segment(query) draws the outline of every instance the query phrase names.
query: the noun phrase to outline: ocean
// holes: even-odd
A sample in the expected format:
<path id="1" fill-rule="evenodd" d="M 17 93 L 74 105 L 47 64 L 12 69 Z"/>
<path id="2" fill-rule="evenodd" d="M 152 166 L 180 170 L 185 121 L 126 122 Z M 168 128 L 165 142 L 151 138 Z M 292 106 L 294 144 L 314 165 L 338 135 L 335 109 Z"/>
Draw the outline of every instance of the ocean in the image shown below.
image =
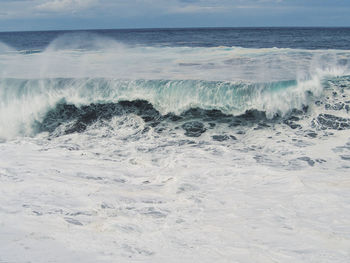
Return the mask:
<path id="1" fill-rule="evenodd" d="M 241 263 L 280 262 L 350 262 L 350 28 L 189 28 L 185 29 L 148 29 L 12 32 L 0 32 L 0 262 L 237 262 Z"/>

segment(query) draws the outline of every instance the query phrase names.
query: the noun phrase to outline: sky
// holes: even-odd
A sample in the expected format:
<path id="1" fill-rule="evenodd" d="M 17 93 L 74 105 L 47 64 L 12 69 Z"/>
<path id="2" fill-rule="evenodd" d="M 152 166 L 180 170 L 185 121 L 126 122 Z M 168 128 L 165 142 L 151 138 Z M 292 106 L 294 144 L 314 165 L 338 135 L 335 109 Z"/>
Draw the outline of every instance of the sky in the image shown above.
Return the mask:
<path id="1" fill-rule="evenodd" d="M 57 30 L 82 29 L 138 28 L 194 27 L 239 27 L 272 26 L 350 26 L 350 0 L 0 0 L 0 31 Z"/>

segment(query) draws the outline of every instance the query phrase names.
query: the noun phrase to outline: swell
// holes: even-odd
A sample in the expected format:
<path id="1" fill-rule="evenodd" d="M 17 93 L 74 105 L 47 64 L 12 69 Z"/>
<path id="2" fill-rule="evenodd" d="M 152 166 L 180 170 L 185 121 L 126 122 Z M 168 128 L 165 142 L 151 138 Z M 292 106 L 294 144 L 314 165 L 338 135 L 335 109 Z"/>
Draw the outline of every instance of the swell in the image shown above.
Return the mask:
<path id="1" fill-rule="evenodd" d="M 127 80 L 100 78 L 56 78 L 52 79 L 4 79 L 0 81 L 1 108 L 0 117 L 1 127 L 0 136 L 7 137 L 16 134 L 30 135 L 35 133 L 37 129 L 33 129 L 33 123 L 41 123 L 47 114 L 54 109 L 59 109 L 59 104 L 72 105 L 77 109 L 91 105 L 109 105 L 109 109 L 101 107 L 100 114 L 111 109 L 111 105 L 123 105 L 118 103 L 125 101 L 146 101 L 162 116 L 172 114 L 178 116 L 191 109 L 215 110 L 227 115 L 237 116 L 253 110 L 263 112 L 266 117 L 271 119 L 275 116 L 283 116 L 295 109 L 301 109 L 306 106 L 316 97 L 322 93 L 322 85 L 318 79 L 312 79 L 302 82 L 294 80 L 265 83 L 254 83 L 193 80 L 137 80 L 133 81 Z"/>

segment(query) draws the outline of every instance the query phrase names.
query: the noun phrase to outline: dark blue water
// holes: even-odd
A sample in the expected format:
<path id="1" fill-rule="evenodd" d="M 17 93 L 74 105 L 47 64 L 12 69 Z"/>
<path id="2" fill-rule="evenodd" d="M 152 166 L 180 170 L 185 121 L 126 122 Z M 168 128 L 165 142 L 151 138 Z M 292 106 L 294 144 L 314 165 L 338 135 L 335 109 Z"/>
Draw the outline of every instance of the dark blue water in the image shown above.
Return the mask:
<path id="1" fill-rule="evenodd" d="M 284 48 L 317 49 L 335 49 L 346 50 L 350 49 L 350 28 L 210 28 L 190 29 L 141 29 L 107 30 L 63 31 L 18 32 L 6 32 L 0 33 L 0 41 L 5 43 L 19 50 L 42 50 L 58 37 L 65 34 L 69 34 L 76 35 L 80 33 L 103 36 L 108 37 L 127 44 L 137 45 L 158 46 L 180 46 L 201 47 L 224 46 L 237 46 L 249 48 L 273 48 L 271 47 Z"/>

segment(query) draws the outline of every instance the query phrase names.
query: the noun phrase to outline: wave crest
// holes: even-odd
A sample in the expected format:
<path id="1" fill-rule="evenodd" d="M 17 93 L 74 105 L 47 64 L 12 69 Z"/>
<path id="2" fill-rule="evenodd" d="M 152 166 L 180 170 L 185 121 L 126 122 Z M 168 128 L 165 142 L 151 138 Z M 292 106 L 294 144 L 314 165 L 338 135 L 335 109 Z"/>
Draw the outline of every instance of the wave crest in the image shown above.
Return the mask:
<path id="1" fill-rule="evenodd" d="M 190 109 L 197 108 L 205 110 L 217 110 L 230 115 L 240 115 L 250 110 L 257 110 L 265 113 L 268 118 L 272 118 L 277 115 L 283 116 L 294 109 L 300 109 L 309 103 L 311 97 L 321 95 L 322 87 L 317 79 L 301 82 L 295 80 L 266 83 L 238 83 L 214 81 L 176 80 L 142 80 L 132 81 L 100 78 L 90 79 L 60 79 L 27 80 L 15 79 L 3 79 L 0 83 L 1 87 L 0 91 L 2 99 L 0 117 L 1 126 L 0 135 L 7 137 L 14 134 L 33 134 L 32 125 L 34 121 L 41 122 L 46 114 L 63 101 L 78 108 L 94 104 L 106 105 L 120 103 L 124 101 L 148 101 L 160 115 L 172 114 L 180 115 Z"/>

